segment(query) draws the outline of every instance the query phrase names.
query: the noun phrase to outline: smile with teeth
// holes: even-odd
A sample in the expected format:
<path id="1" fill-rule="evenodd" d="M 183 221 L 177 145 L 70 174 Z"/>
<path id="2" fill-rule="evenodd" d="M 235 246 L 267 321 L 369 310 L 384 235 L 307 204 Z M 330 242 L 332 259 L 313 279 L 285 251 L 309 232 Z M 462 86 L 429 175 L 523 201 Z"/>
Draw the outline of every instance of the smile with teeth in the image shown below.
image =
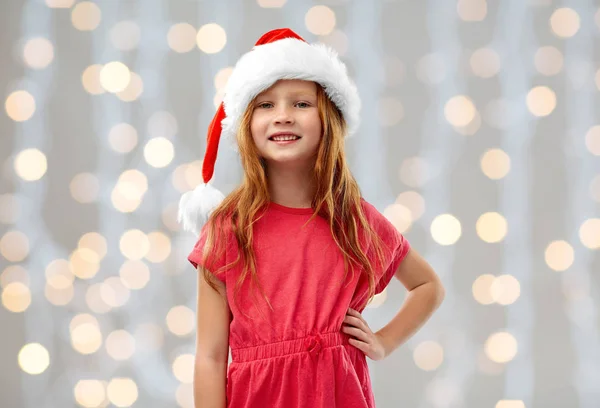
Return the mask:
<path id="1" fill-rule="evenodd" d="M 285 136 L 275 136 L 271 138 L 270 139 L 270 140 L 277 141 L 287 141 L 296 140 L 300 138 L 301 137 L 291 135 L 287 135 Z"/>

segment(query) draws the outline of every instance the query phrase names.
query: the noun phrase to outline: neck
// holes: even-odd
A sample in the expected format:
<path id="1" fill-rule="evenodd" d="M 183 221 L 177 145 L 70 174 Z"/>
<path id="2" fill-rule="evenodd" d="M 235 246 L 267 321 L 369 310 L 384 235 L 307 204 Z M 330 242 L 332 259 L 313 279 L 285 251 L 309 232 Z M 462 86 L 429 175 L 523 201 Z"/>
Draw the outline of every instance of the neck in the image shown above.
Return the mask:
<path id="1" fill-rule="evenodd" d="M 314 166 L 312 165 L 293 166 L 288 163 L 268 163 L 267 168 L 267 180 L 271 201 L 284 206 L 296 208 L 306 208 L 310 207 L 315 193 L 316 188 L 314 184 L 313 176 Z"/>

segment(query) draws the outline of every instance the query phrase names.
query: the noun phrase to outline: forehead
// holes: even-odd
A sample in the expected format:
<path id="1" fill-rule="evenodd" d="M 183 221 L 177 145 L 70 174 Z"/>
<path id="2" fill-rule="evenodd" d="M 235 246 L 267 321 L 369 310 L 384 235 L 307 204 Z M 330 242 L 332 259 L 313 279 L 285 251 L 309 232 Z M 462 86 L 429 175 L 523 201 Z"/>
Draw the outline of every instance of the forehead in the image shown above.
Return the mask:
<path id="1" fill-rule="evenodd" d="M 303 95 L 316 96 L 316 92 L 317 88 L 316 83 L 311 81 L 297 80 L 279 80 L 269 88 L 262 92 L 257 96 L 274 96 L 287 95 L 291 96 L 298 95 Z"/>

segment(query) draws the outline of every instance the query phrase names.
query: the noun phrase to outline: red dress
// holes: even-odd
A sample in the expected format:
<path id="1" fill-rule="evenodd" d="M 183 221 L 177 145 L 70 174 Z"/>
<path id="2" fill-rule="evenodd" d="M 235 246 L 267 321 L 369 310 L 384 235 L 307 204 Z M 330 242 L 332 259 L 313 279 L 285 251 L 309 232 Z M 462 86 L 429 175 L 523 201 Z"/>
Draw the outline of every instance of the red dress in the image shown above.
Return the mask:
<path id="1" fill-rule="evenodd" d="M 229 345 L 231 349 L 231 361 L 228 367 L 227 384 L 227 407 L 234 408 L 336 408 L 370 408 L 375 407 L 366 357 L 363 352 L 348 343 L 348 336 L 340 330 L 349 306 L 357 310 L 368 288 L 368 283 L 356 273 L 349 272 L 345 283 L 343 255 L 333 240 L 327 221 L 319 216 L 302 228 L 313 212 L 311 208 L 292 208 L 270 203 L 264 216 L 254 224 L 254 246 L 259 280 L 275 311 L 270 311 L 256 286 L 254 298 L 249 295 L 250 274 L 238 293 L 238 305 L 233 301 L 234 289 L 242 262 L 217 277 L 226 283 L 228 301 L 233 317 L 230 323 Z M 369 203 L 361 199 L 368 221 L 380 235 L 387 246 L 385 268 L 376 271 L 377 293 L 381 292 L 387 285 L 410 248 L 409 244 L 391 223 Z M 204 228 L 188 259 L 196 267 L 201 258 L 206 232 Z M 231 233 L 227 243 L 226 262 L 230 262 L 237 257 L 235 239 Z"/>

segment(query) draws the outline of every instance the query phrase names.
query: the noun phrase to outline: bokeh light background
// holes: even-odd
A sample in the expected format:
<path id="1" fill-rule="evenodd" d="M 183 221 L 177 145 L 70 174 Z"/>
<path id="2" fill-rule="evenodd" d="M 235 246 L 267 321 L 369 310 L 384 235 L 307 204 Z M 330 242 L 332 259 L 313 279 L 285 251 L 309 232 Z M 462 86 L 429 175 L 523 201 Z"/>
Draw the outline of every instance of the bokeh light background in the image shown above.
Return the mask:
<path id="1" fill-rule="evenodd" d="M 598 408 L 600 399 L 600 173 L 599 64 L 600 5 L 592 0 L 432 0 L 316 1 L 298 0 L 140 1 L 11 0 L 2 2 L 0 44 L 3 56 L 0 83 L 3 111 L 0 116 L 0 290 L 0 407 L 192 407 L 196 275 L 185 259 L 196 238 L 181 231 L 175 220 L 179 195 L 198 185 L 206 132 L 234 63 L 268 29 L 289 26 L 311 42 L 322 40 L 337 49 L 356 81 L 364 104 L 361 131 L 347 143 L 347 155 L 364 195 L 401 230 L 441 275 L 448 292 L 443 306 L 421 331 L 386 360 L 370 364 L 378 407 Z M 394 317 L 406 294 L 396 280 L 363 313 L 375 330 Z M 227 194 L 241 181 L 241 169 L 237 154 L 222 145 L 213 183 Z"/>

